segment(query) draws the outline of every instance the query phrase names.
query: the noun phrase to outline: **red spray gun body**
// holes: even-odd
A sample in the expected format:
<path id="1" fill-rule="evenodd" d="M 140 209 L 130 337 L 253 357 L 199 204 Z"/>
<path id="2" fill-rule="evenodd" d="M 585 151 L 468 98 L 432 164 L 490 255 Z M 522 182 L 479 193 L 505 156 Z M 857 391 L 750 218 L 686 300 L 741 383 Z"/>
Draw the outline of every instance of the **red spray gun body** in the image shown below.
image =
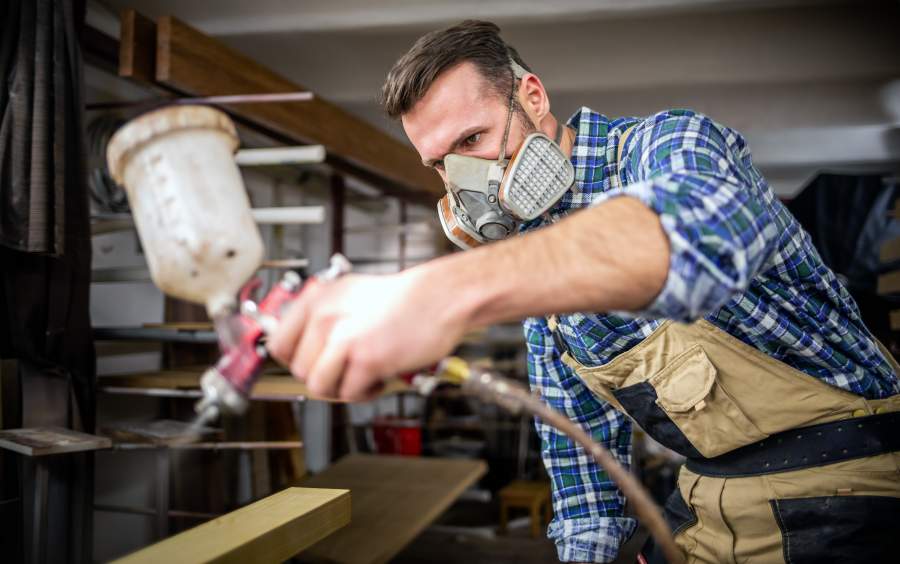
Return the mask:
<path id="1" fill-rule="evenodd" d="M 304 282 L 296 272 L 289 272 L 256 304 L 249 296 L 259 285 L 258 279 L 248 283 L 241 292 L 240 312 L 232 315 L 222 323 L 217 323 L 220 333 L 225 329 L 227 337 L 220 334 L 222 356 L 215 366 L 207 370 L 201 378 L 202 397 L 195 406 L 200 424 L 214 419 L 223 413 L 240 414 L 246 410 L 247 400 L 268 356 L 263 340 L 278 324 L 287 305 L 299 296 L 302 290 L 310 284 L 334 280 L 352 269 L 350 262 L 340 254 L 333 255 L 328 268 Z"/>

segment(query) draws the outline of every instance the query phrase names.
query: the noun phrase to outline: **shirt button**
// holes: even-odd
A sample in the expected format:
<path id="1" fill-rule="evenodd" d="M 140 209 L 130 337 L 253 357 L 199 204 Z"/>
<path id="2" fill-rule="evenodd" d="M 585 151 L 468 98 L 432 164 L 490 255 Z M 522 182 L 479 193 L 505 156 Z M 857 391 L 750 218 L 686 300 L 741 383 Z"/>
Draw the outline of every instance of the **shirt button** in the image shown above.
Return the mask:
<path id="1" fill-rule="evenodd" d="M 853 417 L 862 417 L 866 415 L 868 413 L 863 409 L 858 409 L 852 412 Z"/>

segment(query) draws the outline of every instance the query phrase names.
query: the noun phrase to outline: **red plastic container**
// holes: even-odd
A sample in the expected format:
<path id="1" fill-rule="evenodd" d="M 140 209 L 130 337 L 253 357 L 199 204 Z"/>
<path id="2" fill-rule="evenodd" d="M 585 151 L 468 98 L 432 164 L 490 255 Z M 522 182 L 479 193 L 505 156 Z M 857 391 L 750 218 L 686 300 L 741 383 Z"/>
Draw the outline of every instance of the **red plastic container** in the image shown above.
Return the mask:
<path id="1" fill-rule="evenodd" d="M 372 424 L 373 433 L 376 449 L 379 454 L 392 454 L 410 456 L 417 456 L 422 454 L 422 432 L 420 420 L 411 418 L 401 418 L 393 416 L 376 417 Z"/>

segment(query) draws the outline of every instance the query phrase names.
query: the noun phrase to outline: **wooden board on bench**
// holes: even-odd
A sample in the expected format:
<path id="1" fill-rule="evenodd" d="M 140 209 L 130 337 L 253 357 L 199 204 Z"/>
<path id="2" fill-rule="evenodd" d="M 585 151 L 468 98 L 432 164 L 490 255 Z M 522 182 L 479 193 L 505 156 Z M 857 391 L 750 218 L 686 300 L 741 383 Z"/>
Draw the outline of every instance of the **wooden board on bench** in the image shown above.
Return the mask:
<path id="1" fill-rule="evenodd" d="M 122 564 L 166 564 L 214 562 L 219 563 L 280 563 L 346 525 L 350 519 L 350 494 L 347 490 L 292 487 L 131 554 L 115 562 Z"/>
<path id="2" fill-rule="evenodd" d="M 349 489 L 353 498 L 352 519 L 350 525 L 312 547 L 301 556 L 302 562 L 326 562 L 336 564 L 374 564 L 387 562 L 446 510 L 465 490 L 475 484 L 487 469 L 485 461 L 476 460 L 368 455 L 358 454 L 345 457 L 323 472 L 304 481 L 303 486 L 322 487 L 337 487 Z"/>

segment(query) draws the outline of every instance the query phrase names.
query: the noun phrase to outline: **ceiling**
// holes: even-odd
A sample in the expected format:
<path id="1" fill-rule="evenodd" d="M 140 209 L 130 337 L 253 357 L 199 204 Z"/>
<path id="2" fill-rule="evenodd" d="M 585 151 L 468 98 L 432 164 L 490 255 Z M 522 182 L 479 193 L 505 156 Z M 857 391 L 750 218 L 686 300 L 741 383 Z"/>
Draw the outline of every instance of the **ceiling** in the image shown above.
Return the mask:
<path id="1" fill-rule="evenodd" d="M 900 6 L 895 2 L 836 2 L 721 0 L 588 0 L 524 1 L 502 0 L 384 0 L 298 1 L 284 0 L 93 0 L 88 4 L 91 23 L 116 35 L 116 13 L 131 7 L 149 16 L 174 15 L 402 139 L 402 130 L 382 115 L 376 101 L 383 79 L 392 64 L 423 33 L 469 17 L 494 20 L 549 89 L 554 112 L 565 118 L 583 104 L 609 115 L 646 115 L 668 107 L 692 107 L 744 132 L 757 155 L 757 162 L 780 192 L 788 194 L 820 167 L 893 167 L 900 161 L 897 126 L 900 116 L 891 115 L 883 99 L 886 86 L 900 78 Z M 850 135 L 857 141 L 851 147 L 840 141 Z"/>

